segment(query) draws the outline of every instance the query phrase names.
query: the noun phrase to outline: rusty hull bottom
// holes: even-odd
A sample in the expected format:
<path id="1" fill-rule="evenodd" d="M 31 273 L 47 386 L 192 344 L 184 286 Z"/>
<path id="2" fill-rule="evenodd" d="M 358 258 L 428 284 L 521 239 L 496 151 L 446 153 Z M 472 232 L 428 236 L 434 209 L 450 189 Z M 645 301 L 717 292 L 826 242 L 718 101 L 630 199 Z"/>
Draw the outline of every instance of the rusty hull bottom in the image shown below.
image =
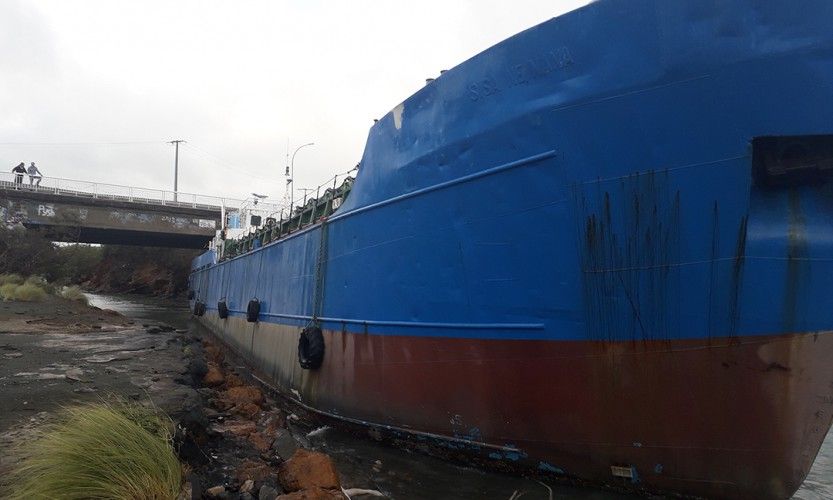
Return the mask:
<path id="1" fill-rule="evenodd" d="M 538 472 L 651 491 L 666 491 L 717 498 L 789 498 L 804 479 L 831 424 L 833 413 L 833 332 L 735 338 L 633 342 L 513 341 L 368 335 L 325 330 L 326 352 L 324 366 L 313 372 L 300 369 L 297 360 L 298 327 L 263 322 L 251 324 L 240 318 L 221 320 L 210 313 L 201 319 L 227 344 L 247 360 L 254 370 L 286 396 L 297 390 L 305 407 L 351 422 L 389 430 L 396 437 L 409 436 L 419 449 L 439 441 L 454 456 L 480 456 L 478 462 L 500 469 L 534 468 Z M 618 474 L 633 475 L 632 480 L 614 476 L 612 466 Z"/>

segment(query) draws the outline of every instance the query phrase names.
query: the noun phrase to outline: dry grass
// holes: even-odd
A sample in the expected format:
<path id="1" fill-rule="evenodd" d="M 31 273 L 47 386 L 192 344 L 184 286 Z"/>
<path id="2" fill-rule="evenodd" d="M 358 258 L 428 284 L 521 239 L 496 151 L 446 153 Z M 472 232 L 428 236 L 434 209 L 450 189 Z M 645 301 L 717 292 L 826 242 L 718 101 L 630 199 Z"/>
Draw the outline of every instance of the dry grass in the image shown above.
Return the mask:
<path id="1" fill-rule="evenodd" d="M 31 276 L 25 280 L 21 276 L 14 274 L 5 274 L 0 276 L 0 299 L 7 300 L 34 302 L 39 302 L 45 300 L 49 293 L 54 288 L 46 280 L 38 276 Z"/>
<path id="2" fill-rule="evenodd" d="M 1 285 L 0 286 L 0 299 L 8 301 L 9 300 L 14 300 L 14 293 L 18 285 L 14 283 L 6 283 Z"/>
<path id="3" fill-rule="evenodd" d="M 14 289 L 13 300 L 28 302 L 40 302 L 46 299 L 48 294 L 44 289 L 36 285 L 29 283 L 26 283 L 19 285 Z"/>
<path id="4" fill-rule="evenodd" d="M 7 284 L 16 284 L 14 285 L 22 284 L 24 280 L 23 280 L 22 276 L 15 274 L 0 274 L 0 286 Z"/>
<path id="5" fill-rule="evenodd" d="M 40 430 L 37 437 L 20 450 L 21 460 L 11 476 L 11 500 L 47 498 L 74 499 L 176 499 L 181 487 L 182 469 L 171 443 L 173 425 L 170 420 L 156 411 L 135 404 L 102 402 L 66 408 L 55 422 Z"/>
<path id="6" fill-rule="evenodd" d="M 32 275 L 27 278 L 24 282 L 24 284 L 29 284 L 40 287 L 50 294 L 55 292 L 55 286 L 44 278 L 40 276 Z"/>

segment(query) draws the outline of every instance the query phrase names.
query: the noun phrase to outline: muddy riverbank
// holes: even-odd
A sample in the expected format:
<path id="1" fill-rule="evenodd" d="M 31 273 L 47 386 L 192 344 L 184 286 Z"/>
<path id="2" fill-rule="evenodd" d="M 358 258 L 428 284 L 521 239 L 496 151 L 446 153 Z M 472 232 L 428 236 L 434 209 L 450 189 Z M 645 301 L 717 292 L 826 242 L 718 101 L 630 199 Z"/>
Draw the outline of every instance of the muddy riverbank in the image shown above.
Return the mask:
<path id="1" fill-rule="evenodd" d="M 299 447 L 326 454 L 335 466 L 338 485 L 354 493 L 352 498 L 375 498 L 357 490 L 376 490 L 387 498 L 406 499 L 508 498 L 543 499 L 597 499 L 634 498 L 615 493 L 548 483 L 521 477 L 485 472 L 377 443 L 329 426 L 261 390 L 249 377 L 240 360 L 224 353 L 205 330 L 191 320 L 189 312 L 182 304 L 159 298 L 91 295 L 91 302 L 102 310 L 58 300 L 35 304 L 0 302 L 0 396 L 4 405 L 0 417 L 0 477 L 13 460 L 7 451 L 15 444 L 25 444 L 35 426 L 49 419 L 59 407 L 77 402 L 93 401 L 110 394 L 137 400 L 150 400 L 181 424 L 177 442 L 181 457 L 189 463 L 191 492 L 196 499 L 222 487 L 221 498 L 273 498 L 285 490 L 278 473 Z M 829 436 L 810 475 L 796 498 L 807 500 L 833 499 L 833 439 Z M 338 490 L 330 490 L 331 497 L 338 497 Z"/>

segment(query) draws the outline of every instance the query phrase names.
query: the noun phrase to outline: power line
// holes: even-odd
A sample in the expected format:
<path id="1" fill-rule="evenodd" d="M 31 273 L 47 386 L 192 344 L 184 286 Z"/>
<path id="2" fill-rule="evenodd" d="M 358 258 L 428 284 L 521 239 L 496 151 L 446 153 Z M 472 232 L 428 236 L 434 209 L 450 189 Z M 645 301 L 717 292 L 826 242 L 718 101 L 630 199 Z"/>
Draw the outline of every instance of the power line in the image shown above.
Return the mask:
<path id="1" fill-rule="evenodd" d="M 267 182 L 277 182 L 274 178 L 266 178 L 253 174 L 248 170 L 242 166 L 236 165 L 221 158 L 200 148 L 195 146 L 191 143 L 184 143 L 184 149 L 193 153 L 194 153 L 224 169 L 240 174 L 241 173 L 249 177 Z"/>
<path id="2" fill-rule="evenodd" d="M 160 145 L 164 142 L 160 140 L 154 141 L 124 141 L 102 142 L 0 142 L 0 146 L 88 146 L 131 145 L 154 144 Z"/>
<path id="3" fill-rule="evenodd" d="M 212 158 L 218 162 L 225 164 L 233 168 L 238 168 L 238 167 L 224 159 L 217 156 L 209 152 L 190 143 L 189 142 L 188 147 L 192 148 L 199 152 Z"/>

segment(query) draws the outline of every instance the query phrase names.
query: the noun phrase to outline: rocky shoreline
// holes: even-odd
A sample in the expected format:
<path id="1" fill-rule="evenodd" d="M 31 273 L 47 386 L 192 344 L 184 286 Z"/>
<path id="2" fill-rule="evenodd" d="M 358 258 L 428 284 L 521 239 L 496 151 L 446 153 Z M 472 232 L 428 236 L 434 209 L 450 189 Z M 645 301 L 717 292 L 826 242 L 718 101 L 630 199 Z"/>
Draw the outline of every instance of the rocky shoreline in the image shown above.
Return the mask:
<path id="1" fill-rule="evenodd" d="M 176 448 L 188 471 L 186 486 L 180 498 L 277 499 L 367 498 L 384 496 L 373 489 L 344 489 L 336 466 L 326 454 L 304 449 L 306 431 L 295 415 L 285 410 L 226 361 L 222 348 L 188 330 L 157 322 L 139 323 L 120 314 L 56 297 L 41 303 L 0 302 L 0 391 L 6 404 L 0 420 L 0 497 L 7 486 L 2 479 L 15 461 L 13 450 L 31 440 L 38 426 L 49 421 L 60 407 L 112 397 L 151 403 L 169 415 L 177 425 Z"/>
<path id="2" fill-rule="evenodd" d="M 292 413 L 288 414 L 256 385 L 250 384 L 225 361 L 224 351 L 210 340 L 203 340 L 201 347 L 205 357 L 196 356 L 191 359 L 188 371 L 194 379 L 200 379 L 202 387 L 196 390 L 207 402 L 199 421 L 186 422 L 187 443 L 183 448 L 191 447 L 193 452 L 187 452 L 189 463 L 194 469 L 189 486 L 193 497 L 254 499 L 324 499 L 373 496 L 384 497 L 381 492 L 365 489 L 342 490 L 341 479 L 332 460 L 325 454 L 304 449 L 295 435 L 300 431 L 290 423 L 299 418 Z"/>

